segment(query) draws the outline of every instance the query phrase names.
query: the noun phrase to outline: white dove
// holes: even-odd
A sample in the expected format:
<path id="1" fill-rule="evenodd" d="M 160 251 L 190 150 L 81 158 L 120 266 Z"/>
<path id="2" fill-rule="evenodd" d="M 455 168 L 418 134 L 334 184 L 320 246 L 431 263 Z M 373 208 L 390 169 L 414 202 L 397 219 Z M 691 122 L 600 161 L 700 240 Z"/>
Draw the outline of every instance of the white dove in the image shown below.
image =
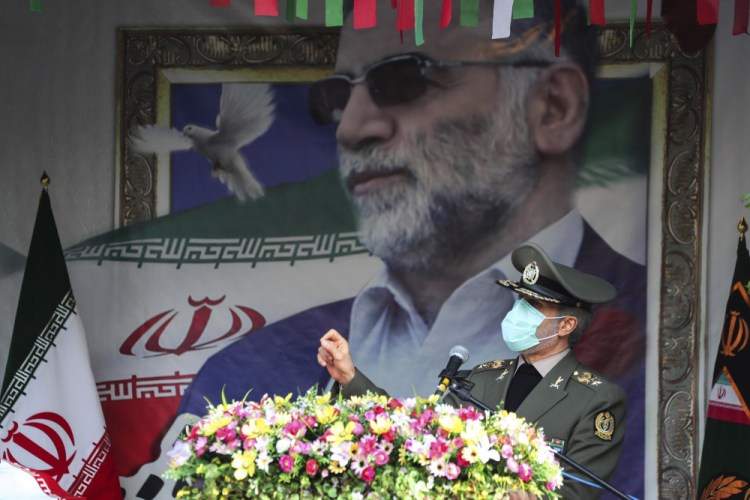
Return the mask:
<path id="1" fill-rule="evenodd" d="M 137 127 L 131 139 L 131 147 L 138 153 L 159 153 L 164 154 L 179 150 L 193 150 L 205 157 L 212 164 L 212 174 L 225 184 L 241 201 L 247 196 L 254 199 L 264 195 L 263 187 L 252 174 L 238 149 L 255 140 L 267 131 L 272 123 L 274 110 L 273 94 L 268 84 L 251 84 L 227 83 L 222 85 L 219 114 L 216 119 L 216 131 L 192 124 L 185 126 L 182 132 L 176 129 L 158 125 L 149 125 Z"/>

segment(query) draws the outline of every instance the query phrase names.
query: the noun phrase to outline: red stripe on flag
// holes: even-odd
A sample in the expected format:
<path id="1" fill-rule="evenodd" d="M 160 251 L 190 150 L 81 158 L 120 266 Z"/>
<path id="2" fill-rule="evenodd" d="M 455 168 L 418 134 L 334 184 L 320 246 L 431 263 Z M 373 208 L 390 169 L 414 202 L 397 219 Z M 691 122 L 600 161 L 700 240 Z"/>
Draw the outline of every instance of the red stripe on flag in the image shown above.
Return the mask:
<path id="1" fill-rule="evenodd" d="M 398 12 L 397 29 L 401 31 L 409 29 L 414 29 L 415 25 L 415 19 L 414 0 L 398 0 Z"/>
<path id="2" fill-rule="evenodd" d="M 590 0 L 589 4 L 590 8 L 590 20 L 591 24 L 600 25 L 605 25 L 605 17 L 604 0 Z"/>
<path id="3" fill-rule="evenodd" d="M 726 421 L 746 425 L 750 425 L 750 420 L 742 410 L 734 406 L 720 405 L 713 402 L 709 404 L 708 413 L 708 418 L 710 419 Z"/>
<path id="4" fill-rule="evenodd" d="M 697 0 L 697 21 L 699 25 L 704 25 L 717 24 L 718 20 L 718 0 Z"/>
<path id="5" fill-rule="evenodd" d="M 278 4 L 277 0 L 255 0 L 255 16 L 278 16 L 279 11 L 278 8 Z"/>
<path id="6" fill-rule="evenodd" d="M 452 15 L 452 0 L 443 0 L 442 6 L 440 27 L 444 28 L 450 25 Z"/>
<path id="7" fill-rule="evenodd" d="M 735 0 L 734 9 L 733 31 L 733 35 L 737 35 L 745 33 L 748 33 L 748 19 L 750 16 L 750 0 Z"/>
<path id="8" fill-rule="evenodd" d="M 653 0 L 647 0 L 646 26 L 646 34 L 647 38 L 650 38 L 651 34 L 651 22 L 653 6 Z"/>
<path id="9" fill-rule="evenodd" d="M 231 5 L 231 0 L 210 0 L 210 6 L 215 7 L 230 7 Z"/>
<path id="10" fill-rule="evenodd" d="M 376 25 L 376 0 L 354 0 L 354 12 L 353 25 L 354 29 L 359 29 L 375 27 Z"/>

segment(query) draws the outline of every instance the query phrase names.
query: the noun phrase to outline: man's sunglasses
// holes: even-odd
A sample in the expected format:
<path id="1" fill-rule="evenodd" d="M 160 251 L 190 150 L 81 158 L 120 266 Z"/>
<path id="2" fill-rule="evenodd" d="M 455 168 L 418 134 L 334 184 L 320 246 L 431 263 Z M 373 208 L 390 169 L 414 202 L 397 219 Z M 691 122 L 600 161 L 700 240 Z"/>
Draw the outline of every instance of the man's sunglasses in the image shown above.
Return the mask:
<path id="1" fill-rule="evenodd" d="M 382 60 L 366 68 L 363 75 L 355 78 L 345 75 L 336 75 L 317 81 L 310 86 L 308 93 L 308 107 L 315 122 L 321 125 L 326 125 L 338 122 L 343 111 L 350 97 L 353 86 L 364 82 L 373 101 L 377 106 L 389 106 L 408 103 L 424 95 L 431 80 L 427 77 L 427 70 L 431 68 L 452 68 L 472 66 L 511 67 L 542 67 L 550 65 L 550 61 L 534 60 L 504 61 L 498 60 L 476 61 L 437 61 L 421 54 L 404 54 Z"/>

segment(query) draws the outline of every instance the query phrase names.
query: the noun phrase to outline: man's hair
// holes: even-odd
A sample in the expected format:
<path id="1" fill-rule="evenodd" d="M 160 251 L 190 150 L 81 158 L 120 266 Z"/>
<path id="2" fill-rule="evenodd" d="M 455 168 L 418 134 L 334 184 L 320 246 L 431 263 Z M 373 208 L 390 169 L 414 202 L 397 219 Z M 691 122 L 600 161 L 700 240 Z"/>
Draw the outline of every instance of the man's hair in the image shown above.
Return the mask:
<path id="1" fill-rule="evenodd" d="M 568 343 L 570 347 L 573 347 L 580 339 L 591 322 L 593 315 L 591 311 L 585 309 L 569 306 L 559 305 L 556 316 L 572 316 L 578 319 L 578 323 L 576 328 L 568 337 Z"/>

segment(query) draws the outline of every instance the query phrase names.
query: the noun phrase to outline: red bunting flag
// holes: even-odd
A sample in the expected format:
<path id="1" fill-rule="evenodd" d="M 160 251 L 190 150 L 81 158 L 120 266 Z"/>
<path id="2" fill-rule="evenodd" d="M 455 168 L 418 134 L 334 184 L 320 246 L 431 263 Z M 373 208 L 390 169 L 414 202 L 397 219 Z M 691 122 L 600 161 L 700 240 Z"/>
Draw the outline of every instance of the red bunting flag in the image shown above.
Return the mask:
<path id="1" fill-rule="evenodd" d="M 231 5 L 231 0 L 210 0 L 210 6 L 215 7 L 230 7 Z"/>
<path id="2" fill-rule="evenodd" d="M 354 0 L 354 6 L 353 25 L 354 29 L 359 29 L 375 27 L 376 25 L 376 0 Z"/>
<path id="3" fill-rule="evenodd" d="M 650 39 L 651 33 L 651 22 L 653 6 L 653 0 L 647 0 L 646 26 L 646 37 Z"/>
<path id="4" fill-rule="evenodd" d="M 598 25 L 605 25 L 605 17 L 604 0 L 590 0 L 589 5 L 589 12 L 590 20 L 591 24 Z"/>
<path id="5" fill-rule="evenodd" d="M 554 46 L 555 56 L 559 58 L 560 50 L 561 24 L 561 0 L 555 0 L 555 9 L 554 32 Z"/>
<path id="6" fill-rule="evenodd" d="M 441 18 L 440 27 L 444 28 L 450 25 L 451 20 L 452 16 L 452 0 L 443 0 L 442 5 Z"/>
<path id="7" fill-rule="evenodd" d="M 750 0 L 735 0 L 734 10 L 733 35 L 746 34 L 748 33 L 748 19 L 750 16 Z"/>
<path id="8" fill-rule="evenodd" d="M 719 5 L 718 4 L 719 0 L 697 0 L 697 21 L 699 25 L 704 25 L 717 24 L 718 20 Z"/>
<path id="9" fill-rule="evenodd" d="M 414 29 L 415 25 L 415 11 L 414 0 L 399 0 L 397 4 L 398 13 L 397 22 L 397 29 L 400 31 Z"/>
<path id="10" fill-rule="evenodd" d="M 279 12 L 277 0 L 255 0 L 255 16 L 278 16 Z"/>

